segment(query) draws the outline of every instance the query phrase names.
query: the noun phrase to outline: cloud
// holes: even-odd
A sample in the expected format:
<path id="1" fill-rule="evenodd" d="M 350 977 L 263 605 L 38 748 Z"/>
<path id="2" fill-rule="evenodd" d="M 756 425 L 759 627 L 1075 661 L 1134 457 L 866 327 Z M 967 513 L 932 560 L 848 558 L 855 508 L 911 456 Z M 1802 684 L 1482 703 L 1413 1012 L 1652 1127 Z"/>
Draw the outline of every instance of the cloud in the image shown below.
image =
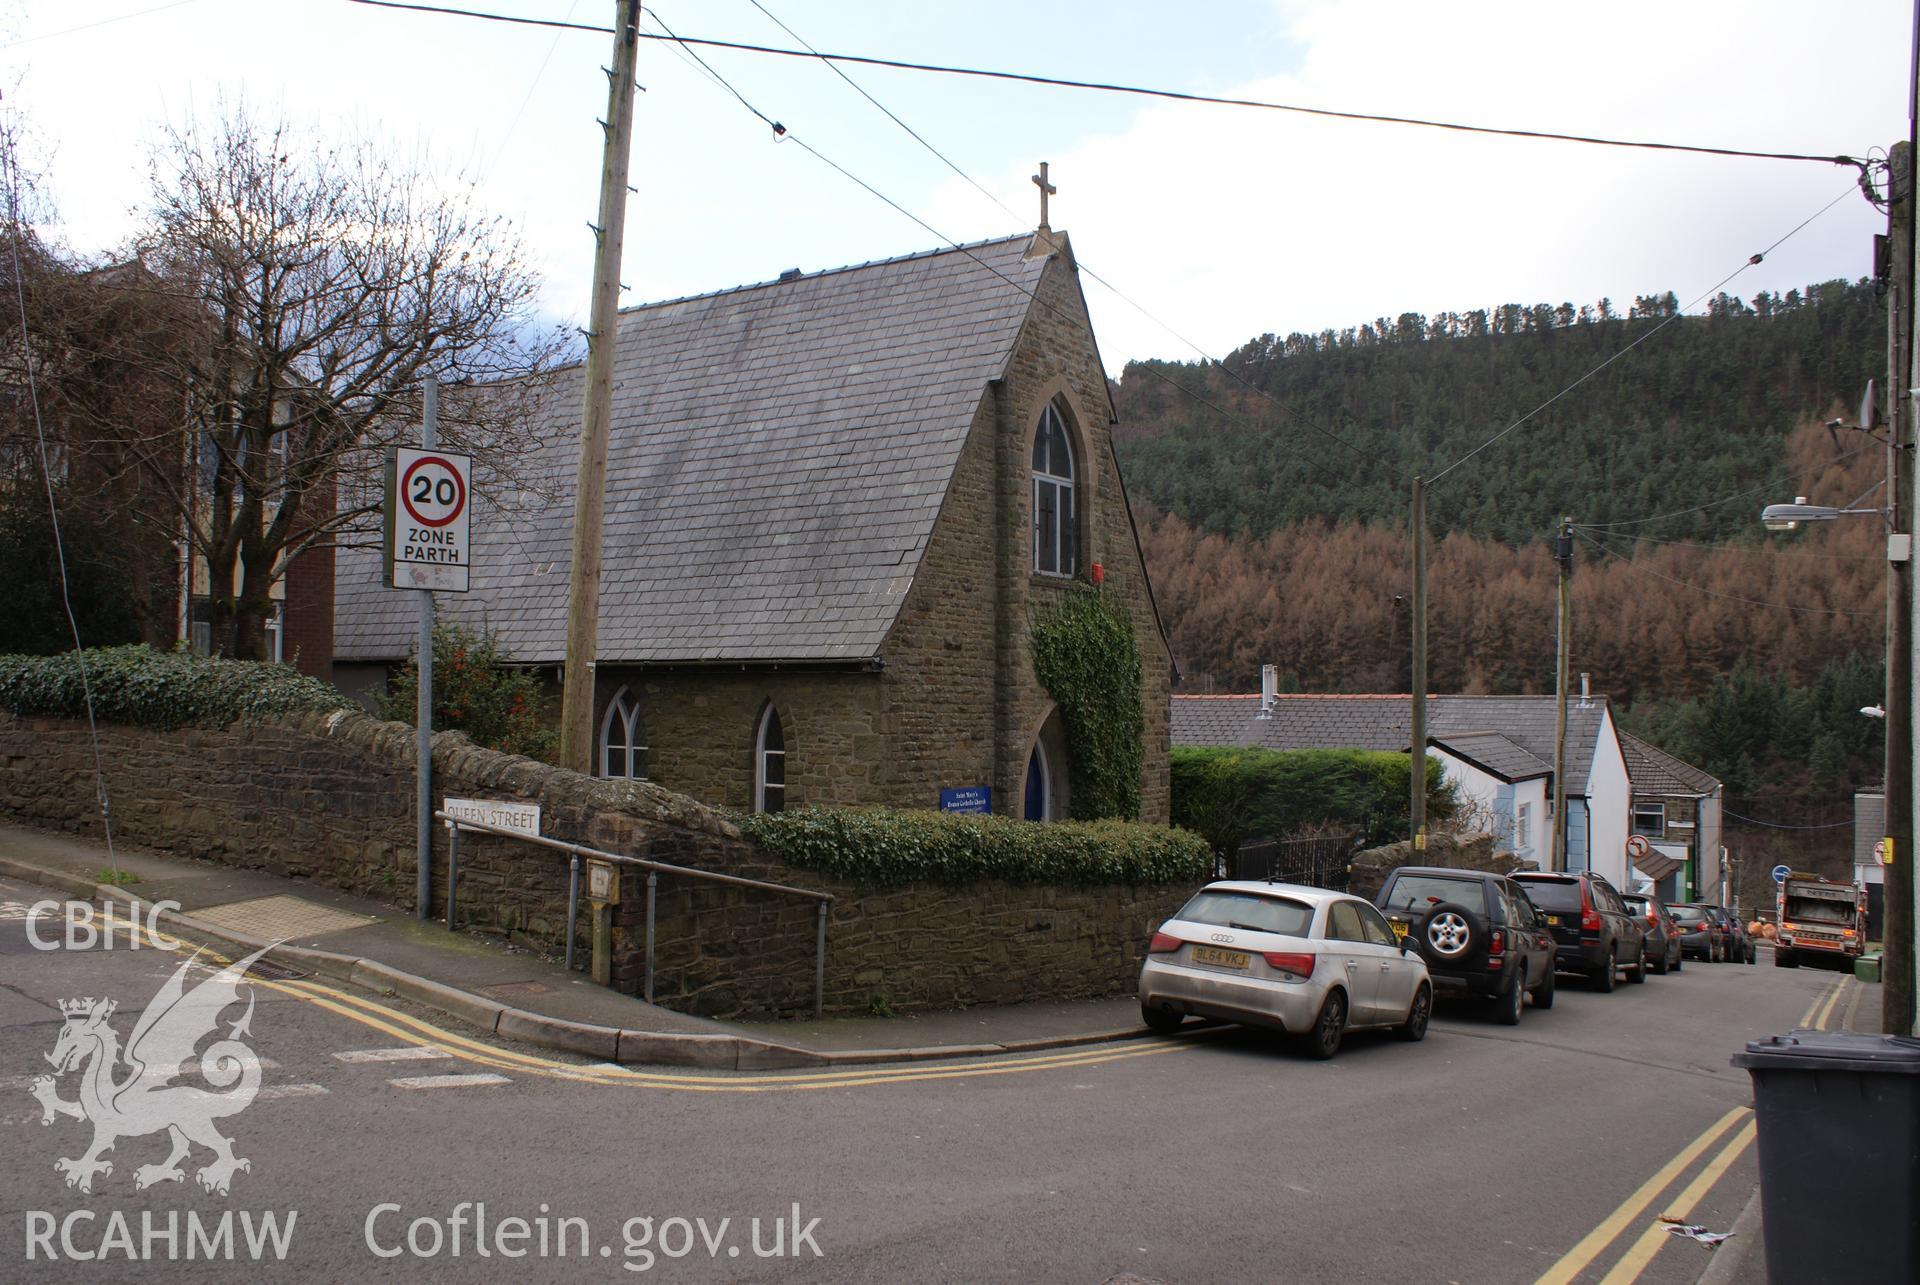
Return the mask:
<path id="1" fill-rule="evenodd" d="M 1602 148 L 1220 108 L 1114 99 L 1118 128 L 1051 153 L 1056 225 L 1070 230 L 1080 259 L 1216 357 L 1259 333 L 1340 328 L 1385 315 L 1674 291 L 1688 302 L 1851 187 L 1856 172 L 1844 167 Z M 1888 4 L 1831 7 L 1814 27 L 1797 5 L 1628 3 L 1598 8 L 1532 3 L 1391 3 L 1280 5 L 1279 18 L 1300 55 L 1296 68 L 1222 91 L 1232 96 L 1513 127 L 1771 150 L 1858 154 L 1905 134 L 1906 14 Z M 1871 235 L 1885 218 L 1854 194 L 1726 286 L 1741 295 L 1869 271 Z M 1110 369 L 1135 356 L 1193 356 L 1163 329 L 1089 281 L 1088 294 Z M 956 179 L 934 192 L 924 213 L 935 226 L 968 224 L 986 202 Z M 1036 208 L 1027 163 L 1008 167 L 989 185 L 1016 211 Z M 1781 63 L 1782 32 L 1791 30 L 1795 59 Z"/>

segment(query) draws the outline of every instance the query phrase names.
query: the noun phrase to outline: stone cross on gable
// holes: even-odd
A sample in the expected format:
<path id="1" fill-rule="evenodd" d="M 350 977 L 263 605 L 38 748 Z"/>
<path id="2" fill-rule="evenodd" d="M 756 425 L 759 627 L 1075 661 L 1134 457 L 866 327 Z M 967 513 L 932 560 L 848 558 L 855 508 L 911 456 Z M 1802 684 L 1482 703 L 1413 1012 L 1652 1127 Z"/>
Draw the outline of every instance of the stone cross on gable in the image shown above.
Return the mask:
<path id="1" fill-rule="evenodd" d="M 1057 188 L 1048 181 L 1048 162 L 1042 161 L 1039 165 L 1039 172 L 1030 179 L 1040 189 L 1040 214 L 1039 227 L 1044 230 L 1049 229 L 1048 212 L 1048 198 L 1057 192 Z"/>

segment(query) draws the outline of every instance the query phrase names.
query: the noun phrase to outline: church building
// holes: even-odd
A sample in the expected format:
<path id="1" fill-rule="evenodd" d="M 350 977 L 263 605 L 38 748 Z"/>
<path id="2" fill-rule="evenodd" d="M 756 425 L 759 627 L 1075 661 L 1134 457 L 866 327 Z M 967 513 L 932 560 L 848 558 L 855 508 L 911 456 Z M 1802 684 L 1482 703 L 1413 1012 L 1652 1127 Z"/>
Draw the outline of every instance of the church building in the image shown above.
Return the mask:
<path id="1" fill-rule="evenodd" d="M 1043 225 L 1036 233 L 778 280 L 621 312 L 607 470 L 595 709 L 599 774 L 642 777 L 714 805 L 770 810 L 815 805 L 980 810 L 1044 820 L 1068 817 L 1073 731 L 1033 668 L 1031 626 L 1068 593 L 1101 593 L 1130 619 L 1142 667 L 1142 820 L 1167 821 L 1170 659 L 1110 436 L 1115 414 L 1068 239 Z M 570 534 L 581 405 L 579 371 L 554 380 L 531 470 L 551 502 L 474 506 L 472 592 L 439 595 L 441 615 L 493 630 L 514 659 L 556 673 L 564 658 Z M 418 628 L 414 594 L 382 587 L 377 553 L 341 550 L 336 573 L 335 680 L 349 691 L 375 688 L 410 655 Z"/>

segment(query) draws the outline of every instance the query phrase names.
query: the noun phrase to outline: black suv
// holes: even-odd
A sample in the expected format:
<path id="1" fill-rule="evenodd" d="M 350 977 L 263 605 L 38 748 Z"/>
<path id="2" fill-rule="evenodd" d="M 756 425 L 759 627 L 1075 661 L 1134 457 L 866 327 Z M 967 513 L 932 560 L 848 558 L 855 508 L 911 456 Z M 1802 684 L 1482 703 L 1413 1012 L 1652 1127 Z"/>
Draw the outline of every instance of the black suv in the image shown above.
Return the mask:
<path id="1" fill-rule="evenodd" d="M 1555 992 L 1554 945 L 1527 894 L 1505 876 L 1477 871 L 1428 867 L 1400 867 L 1390 872 L 1375 901 L 1398 936 L 1414 940 L 1436 987 L 1450 986 L 1494 1001 L 1496 1018 L 1504 1024 L 1518 1024 L 1527 992 L 1532 994 L 1535 1008 L 1551 1008 Z"/>
<path id="2" fill-rule="evenodd" d="M 1615 988 L 1616 968 L 1624 965 L 1629 982 L 1644 983 L 1648 969 L 1644 929 L 1639 919 L 1629 913 L 1619 894 L 1605 878 L 1590 872 L 1555 873 L 1523 872 L 1511 877 L 1522 886 L 1545 919 L 1557 944 L 1557 968 L 1586 975 L 1593 988 L 1608 993 Z"/>

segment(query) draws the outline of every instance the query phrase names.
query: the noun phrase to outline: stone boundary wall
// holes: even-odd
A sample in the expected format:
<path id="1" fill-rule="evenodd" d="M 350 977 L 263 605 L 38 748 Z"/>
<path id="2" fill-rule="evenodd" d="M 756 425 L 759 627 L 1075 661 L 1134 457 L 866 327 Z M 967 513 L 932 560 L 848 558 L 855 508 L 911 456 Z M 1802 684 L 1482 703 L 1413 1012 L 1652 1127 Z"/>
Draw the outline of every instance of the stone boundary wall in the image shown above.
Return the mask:
<path id="1" fill-rule="evenodd" d="M 1493 835 L 1481 833 L 1456 836 L 1445 832 L 1429 833 L 1426 850 L 1415 850 L 1409 841 L 1402 841 L 1356 853 L 1349 866 L 1349 892 L 1371 901 L 1376 897 L 1388 873 L 1401 866 L 1444 867 L 1505 874 L 1538 868 L 1535 863 L 1518 859 L 1510 851 L 1496 850 Z"/>
<path id="2" fill-rule="evenodd" d="M 833 1013 L 1122 994 L 1134 986 L 1147 938 L 1192 890 L 1184 886 L 1077 888 L 992 884 L 866 889 L 771 860 L 743 838 L 722 813 L 651 784 L 591 778 L 475 746 L 458 732 L 434 736 L 435 794 L 538 802 L 545 835 L 607 851 L 830 893 L 825 1006 Z M 128 842 L 233 866 L 305 878 L 405 907 L 414 905 L 414 728 L 346 712 L 169 732 L 102 724 L 98 733 L 116 834 Z M 706 1016 L 760 1016 L 811 1011 L 816 917 L 813 900 L 662 874 L 656 908 L 656 1001 Z M 97 834 L 93 748 L 81 721 L 0 714 L 0 813 L 29 824 Z M 526 936 L 557 952 L 566 930 L 567 863 L 563 854 L 509 839 L 465 833 L 460 840 L 459 905 L 462 925 Z M 614 985 L 633 994 L 642 984 L 646 875 L 628 870 L 615 916 Z M 447 832 L 435 826 L 434 908 L 444 910 Z M 577 949 L 584 964 L 592 929 L 583 904 Z"/>

